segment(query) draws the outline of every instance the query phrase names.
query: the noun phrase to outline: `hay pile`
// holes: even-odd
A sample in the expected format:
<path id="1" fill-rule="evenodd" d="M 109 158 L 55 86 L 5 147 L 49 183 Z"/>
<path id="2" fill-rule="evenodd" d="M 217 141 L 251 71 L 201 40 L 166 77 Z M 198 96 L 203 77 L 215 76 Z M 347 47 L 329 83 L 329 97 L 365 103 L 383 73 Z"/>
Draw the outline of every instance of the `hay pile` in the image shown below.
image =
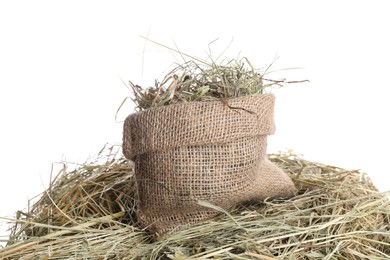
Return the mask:
<path id="1" fill-rule="evenodd" d="M 113 147 L 100 154 L 99 159 L 81 166 L 74 171 L 68 172 L 64 169 L 52 182 L 50 186 L 35 203 L 28 212 L 19 212 L 14 220 L 6 219 L 14 223 L 8 244 L 5 248 L 0 248 L 0 259 L 369 259 L 388 259 L 390 255 L 390 203 L 385 194 L 378 192 L 365 174 L 358 171 L 351 171 L 307 161 L 293 154 L 274 154 L 269 156 L 270 160 L 286 171 L 292 178 L 300 191 L 298 195 L 288 200 L 260 201 L 254 204 L 241 205 L 203 223 L 179 230 L 161 239 L 152 237 L 138 227 L 133 213 L 135 208 L 133 169 L 132 163 L 126 160 Z"/>

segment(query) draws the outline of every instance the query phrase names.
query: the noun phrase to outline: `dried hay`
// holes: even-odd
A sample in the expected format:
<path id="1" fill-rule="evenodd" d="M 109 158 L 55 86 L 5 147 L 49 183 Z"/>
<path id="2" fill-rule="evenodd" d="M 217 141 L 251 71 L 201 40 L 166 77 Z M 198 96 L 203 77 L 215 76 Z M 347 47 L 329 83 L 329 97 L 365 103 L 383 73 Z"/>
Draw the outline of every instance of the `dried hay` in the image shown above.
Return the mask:
<path id="1" fill-rule="evenodd" d="M 133 95 L 132 99 L 136 105 L 136 109 L 140 111 L 153 107 L 164 106 L 180 102 L 206 101 L 219 100 L 225 101 L 225 99 L 243 96 L 262 94 L 272 87 L 280 87 L 286 84 L 308 82 L 308 80 L 288 81 L 285 79 L 271 79 L 267 77 L 272 71 L 270 70 L 273 63 L 264 69 L 254 67 L 246 57 L 229 60 L 223 63 L 218 64 L 209 53 L 210 61 L 201 59 L 149 39 L 145 38 L 147 40 L 180 55 L 184 62 L 178 65 L 166 75 L 160 82 L 156 80 L 153 87 L 144 88 L 130 81 L 129 84 Z"/>
<path id="2" fill-rule="evenodd" d="M 369 259 L 388 259 L 390 254 L 390 202 L 385 193 L 379 193 L 365 174 L 358 171 L 351 171 L 307 161 L 291 153 L 269 155 L 270 160 L 286 171 L 292 178 L 300 191 L 298 195 L 288 200 L 265 200 L 254 204 L 242 205 L 200 224 L 179 230 L 161 239 L 154 240 L 138 227 L 134 214 L 134 184 L 132 163 L 126 160 L 112 149 L 107 153 L 101 153 L 100 160 L 83 165 L 71 172 L 64 170 L 53 180 L 50 186 L 28 212 L 20 212 L 15 219 L 5 219 L 14 223 L 7 247 L 0 249 L 0 259 Z"/>

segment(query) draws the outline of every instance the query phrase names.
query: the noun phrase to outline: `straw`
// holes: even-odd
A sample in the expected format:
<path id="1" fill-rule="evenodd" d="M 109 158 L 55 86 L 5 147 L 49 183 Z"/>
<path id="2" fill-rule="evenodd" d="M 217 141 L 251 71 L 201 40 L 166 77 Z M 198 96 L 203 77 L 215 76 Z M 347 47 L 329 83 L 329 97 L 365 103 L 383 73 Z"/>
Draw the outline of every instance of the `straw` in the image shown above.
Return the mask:
<path id="1" fill-rule="evenodd" d="M 240 205 L 228 212 L 222 212 L 216 217 L 199 224 L 179 229 L 170 234 L 154 241 L 146 232 L 140 229 L 133 213 L 136 208 L 132 163 L 120 156 L 111 149 L 106 155 L 101 154 L 100 159 L 83 165 L 70 172 L 64 171 L 52 181 L 49 189 L 45 191 L 28 212 L 24 212 L 14 219 L 1 219 L 14 223 L 7 247 L 0 249 L 0 259 L 212 259 L 384 259 L 388 259 L 390 252 L 390 210 L 389 193 L 379 193 L 366 174 L 356 170 L 348 170 L 305 160 L 291 153 L 275 154 L 269 155 L 269 159 L 287 172 L 294 181 L 299 190 L 298 195 L 288 200 L 266 200 Z"/>

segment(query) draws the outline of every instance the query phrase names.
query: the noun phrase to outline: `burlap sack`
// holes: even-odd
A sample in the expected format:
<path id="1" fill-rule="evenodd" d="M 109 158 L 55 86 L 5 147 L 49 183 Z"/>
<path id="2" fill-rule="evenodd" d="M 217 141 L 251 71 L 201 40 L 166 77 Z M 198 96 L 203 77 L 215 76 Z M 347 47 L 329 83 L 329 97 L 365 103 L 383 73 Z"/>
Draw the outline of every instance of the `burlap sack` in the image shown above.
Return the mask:
<path id="1" fill-rule="evenodd" d="M 273 134 L 275 130 L 273 117 L 274 105 L 274 96 L 269 94 L 228 99 L 225 103 L 220 101 L 183 103 L 151 109 L 129 115 L 124 123 L 123 152 L 127 159 L 135 160 L 135 174 L 138 196 L 138 209 L 137 213 L 140 223 L 152 232 L 165 233 L 180 225 L 191 224 L 215 215 L 217 212 L 209 207 L 199 205 L 199 200 L 227 209 L 235 204 L 249 200 L 292 196 L 296 189 L 291 180 L 283 171 L 266 159 L 267 135 Z"/>

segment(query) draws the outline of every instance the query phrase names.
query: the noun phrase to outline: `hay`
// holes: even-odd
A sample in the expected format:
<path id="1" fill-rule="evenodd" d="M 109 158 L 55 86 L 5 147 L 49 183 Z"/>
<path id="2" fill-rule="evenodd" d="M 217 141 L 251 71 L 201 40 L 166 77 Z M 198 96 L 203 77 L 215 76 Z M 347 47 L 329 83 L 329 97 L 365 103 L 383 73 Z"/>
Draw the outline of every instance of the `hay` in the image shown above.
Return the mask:
<path id="1" fill-rule="evenodd" d="M 155 86 L 145 89 L 128 81 L 133 91 L 134 99 L 138 109 L 142 110 L 153 107 L 168 105 L 180 102 L 205 101 L 214 100 L 224 98 L 244 96 L 264 93 L 264 89 L 270 85 L 264 84 L 262 75 L 254 69 L 246 58 L 239 61 L 233 60 L 223 65 L 217 65 L 213 63 L 205 65 L 197 63 L 194 61 L 189 61 L 175 68 L 165 76 L 161 82 L 156 81 Z"/>
<path id="2" fill-rule="evenodd" d="M 365 174 L 358 171 L 351 171 L 307 161 L 291 153 L 269 155 L 270 160 L 289 173 L 300 191 L 298 195 L 288 200 L 265 200 L 254 204 L 242 205 L 207 221 L 175 232 L 156 241 L 137 226 L 137 222 L 134 216 L 134 192 L 133 165 L 111 149 L 108 153 L 101 153 L 99 160 L 82 165 L 70 173 L 64 169 L 52 182 L 50 186 L 35 203 L 28 212 L 20 212 L 15 219 L 5 219 L 14 223 L 7 247 L 0 249 L 0 259 L 369 259 L 388 259 L 390 254 L 390 202 L 387 198 L 387 194 L 378 192 Z"/>
<path id="3" fill-rule="evenodd" d="M 254 67 L 247 57 L 228 60 L 219 64 L 209 55 L 210 61 L 201 59 L 149 39 L 143 38 L 180 55 L 184 62 L 178 65 L 164 77 L 161 81 L 155 80 L 154 86 L 144 88 L 130 81 L 129 84 L 133 95 L 132 99 L 136 105 L 136 109 L 140 111 L 153 107 L 164 106 L 181 102 L 205 101 L 220 100 L 224 103 L 229 98 L 260 94 L 266 93 L 266 90 L 276 86 L 280 87 L 286 84 L 308 82 L 308 80 L 288 81 L 285 79 L 270 79 L 267 77 L 271 72 L 272 63 L 267 67 L 263 69 Z"/>

